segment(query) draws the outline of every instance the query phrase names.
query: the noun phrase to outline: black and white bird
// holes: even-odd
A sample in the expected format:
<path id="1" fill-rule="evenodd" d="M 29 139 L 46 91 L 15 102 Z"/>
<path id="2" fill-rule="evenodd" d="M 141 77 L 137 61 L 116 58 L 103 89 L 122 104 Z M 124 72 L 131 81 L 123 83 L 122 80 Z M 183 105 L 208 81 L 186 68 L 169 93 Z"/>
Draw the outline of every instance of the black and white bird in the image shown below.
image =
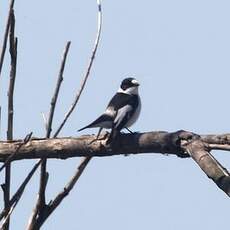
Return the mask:
<path id="1" fill-rule="evenodd" d="M 94 121 L 88 125 L 78 130 L 79 131 L 83 130 L 87 128 L 93 128 L 98 127 L 100 128 L 96 139 L 98 138 L 103 128 L 108 129 L 112 129 L 109 137 L 107 143 L 112 141 L 121 130 L 121 129 L 125 128 L 129 130 L 128 128 L 135 123 L 139 116 L 141 108 L 141 101 L 138 92 L 139 82 L 134 78 L 129 77 L 123 80 L 117 92 L 110 101 L 104 113 Z"/>

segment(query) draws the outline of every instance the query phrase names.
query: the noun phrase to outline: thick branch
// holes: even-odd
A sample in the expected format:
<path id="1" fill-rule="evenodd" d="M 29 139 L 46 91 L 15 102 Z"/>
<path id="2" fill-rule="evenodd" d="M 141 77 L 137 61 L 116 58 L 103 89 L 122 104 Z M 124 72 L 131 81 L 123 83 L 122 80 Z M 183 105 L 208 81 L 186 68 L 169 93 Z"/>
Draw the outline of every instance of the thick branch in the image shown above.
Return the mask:
<path id="1" fill-rule="evenodd" d="M 219 141 L 224 135 L 216 135 L 217 145 L 215 142 L 212 135 L 202 136 L 189 132 L 181 130 L 176 132 L 170 133 L 162 131 L 156 132 L 139 133 L 129 134 L 121 134 L 112 145 L 106 145 L 106 140 L 108 135 L 100 136 L 100 140 L 95 140 L 95 135 L 87 135 L 75 138 L 38 139 L 34 139 L 23 145 L 15 156 L 13 160 L 41 158 L 55 158 L 64 159 L 74 157 L 79 157 L 84 156 L 86 161 L 92 157 L 98 156 L 99 157 L 126 154 L 154 153 L 171 154 L 177 155 L 179 157 L 192 157 L 206 174 L 210 178 L 226 193 L 230 196 L 230 176 L 227 170 L 209 153 L 212 149 L 211 146 L 214 145 L 222 146 Z M 20 141 L 0 142 L 0 161 L 4 161 L 13 152 L 17 150 Z M 224 143 L 224 151 L 228 145 L 228 144 Z M 79 170 L 80 174 L 84 170 Z"/>
<path id="2" fill-rule="evenodd" d="M 91 142 L 96 139 L 94 135 L 87 135 L 76 138 L 68 137 L 70 138 L 41 139 L 33 139 L 21 147 L 20 151 L 15 155 L 14 160 L 44 158 L 53 158 L 66 159 L 72 157 L 78 157 L 82 156 L 86 157 L 97 156 L 101 157 L 104 156 L 108 156 L 124 154 L 153 153 L 173 154 L 182 157 L 189 157 L 180 146 L 180 138 L 190 138 L 193 134 L 189 132 L 181 131 L 170 133 L 162 131 L 158 132 L 136 133 L 132 134 L 122 134 L 113 146 L 109 146 L 105 144 L 105 140 Z M 1 141 L 0 144 L 0 161 L 5 161 L 10 154 L 16 150 L 20 141 L 5 142 Z M 103 139 L 103 136 L 99 137 Z"/>
<path id="3" fill-rule="evenodd" d="M 230 175 L 226 169 L 208 152 L 208 148 L 203 141 L 199 140 L 196 140 L 189 143 L 185 143 L 185 148 L 194 160 L 205 173 L 208 177 L 214 181 L 220 189 L 222 189 L 229 197 L 230 195 Z"/>
<path id="4" fill-rule="evenodd" d="M 113 147 L 105 145 L 106 136 L 99 136 L 104 140 L 91 142 L 96 139 L 94 135 L 86 135 L 78 137 L 59 138 L 43 139 L 45 138 L 37 139 L 32 139 L 25 144 L 22 144 L 25 140 L 5 141 L 0 141 L 0 162 L 5 162 L 6 160 L 12 153 L 17 152 L 12 159 L 15 160 L 43 158 L 50 158 L 65 159 L 73 157 L 80 157 L 97 156 L 99 157 L 126 154 L 153 153 L 172 154 L 182 157 L 190 157 L 181 147 L 181 141 L 186 140 L 191 140 L 195 138 L 199 139 L 206 144 L 209 151 L 216 148 L 218 145 L 220 150 L 230 150 L 230 144 L 225 144 L 221 145 L 219 141 L 223 136 L 230 136 L 230 134 L 219 135 L 215 135 L 217 143 L 215 144 L 214 138 L 206 138 L 214 136 L 214 135 L 202 135 L 200 136 L 190 132 L 184 131 L 179 131 L 171 133 L 163 131 L 155 131 L 157 132 L 152 132 L 128 134 L 122 134 Z"/>

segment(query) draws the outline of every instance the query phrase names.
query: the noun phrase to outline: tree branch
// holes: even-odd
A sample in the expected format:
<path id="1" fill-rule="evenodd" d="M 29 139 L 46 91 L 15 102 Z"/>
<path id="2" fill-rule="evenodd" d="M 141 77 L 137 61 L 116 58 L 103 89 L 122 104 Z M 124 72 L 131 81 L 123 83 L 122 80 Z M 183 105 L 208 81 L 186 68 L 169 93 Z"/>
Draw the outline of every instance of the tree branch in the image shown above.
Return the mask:
<path id="1" fill-rule="evenodd" d="M 40 164 L 40 160 L 38 163 L 36 163 L 25 179 L 19 187 L 17 191 L 15 193 L 10 200 L 9 205 L 9 207 L 5 208 L 4 209 L 0 214 L 0 219 L 1 221 L 3 217 L 8 215 L 9 210 L 13 204 L 14 205 L 16 206 L 22 195 L 24 191 L 26 186 L 32 177 L 36 170 Z"/>
<path id="2" fill-rule="evenodd" d="M 35 207 L 30 218 L 30 223 L 28 227 L 29 229 L 33 229 L 35 225 L 37 217 L 38 218 L 44 216 L 45 209 L 46 207 L 46 203 L 45 192 L 49 176 L 49 174 L 46 170 L 47 160 L 46 158 L 42 158 L 41 163 L 40 177 L 40 181 L 38 197 Z M 59 72 L 56 85 L 52 99 L 51 99 L 49 116 L 48 121 L 46 125 L 46 138 L 49 138 L 52 130 L 52 123 L 57 100 L 59 93 L 61 84 L 63 80 L 63 74 L 65 66 L 67 56 L 71 42 L 69 40 L 67 43 L 64 51 L 60 69 Z"/>
<path id="3" fill-rule="evenodd" d="M 230 195 L 230 175 L 228 171 L 209 153 L 208 148 L 208 147 L 203 141 L 199 140 L 194 140 L 196 141 L 189 141 L 183 144 L 186 151 L 190 154 L 193 159 L 205 173 L 208 177 L 214 181 L 220 189 L 222 189 L 229 197 Z"/>
<path id="4" fill-rule="evenodd" d="M 60 89 L 61 84 L 63 80 L 63 74 L 65 66 L 67 56 L 71 42 L 69 41 L 68 41 L 64 50 L 61 66 L 59 71 L 58 78 L 56 86 L 53 97 L 52 97 L 50 110 L 49 117 L 47 125 L 47 132 L 46 137 L 49 138 L 52 130 L 52 124 L 54 113 L 55 108 L 58 96 Z"/>
<path id="5" fill-rule="evenodd" d="M 11 0 L 9 8 L 7 20 L 5 29 L 3 41 L 0 57 L 0 75 L 1 77 L 1 73 L 4 59 L 7 43 L 10 26 L 11 14 L 11 13 L 14 6 L 14 0 Z"/>
<path id="6" fill-rule="evenodd" d="M 14 12 L 13 8 L 11 8 L 10 13 L 10 32 L 9 36 L 10 46 L 11 64 L 10 77 L 8 95 L 8 123 L 7 136 L 7 140 L 12 140 L 13 138 L 13 113 L 14 111 L 13 104 L 14 88 L 16 75 L 17 57 L 17 39 L 14 34 L 15 30 L 15 19 Z M 9 205 L 10 193 L 11 170 L 11 165 L 12 164 L 8 163 L 5 168 L 5 182 L 4 186 L 2 186 L 4 193 L 4 205 L 6 209 Z M 10 222 L 9 216 L 3 226 L 3 230 L 8 230 L 9 228 L 9 220 Z"/>
<path id="7" fill-rule="evenodd" d="M 77 171 L 73 178 L 75 178 L 73 185 L 75 184 L 78 179 L 91 158 L 94 157 L 101 157 L 125 154 L 158 153 L 175 155 L 182 158 L 192 157 L 206 174 L 210 178 L 228 195 L 230 195 L 230 179 L 228 171 L 210 154 L 211 150 L 216 149 L 216 145 L 222 140 L 224 136 L 230 136 L 230 134 L 218 135 L 213 140 L 213 135 L 199 135 L 191 132 L 181 130 L 171 133 L 162 131 L 154 132 L 127 134 L 121 134 L 112 145 L 106 145 L 106 140 L 108 135 L 100 136 L 100 140 L 95 140 L 95 135 L 86 135 L 76 138 L 37 139 L 33 139 L 21 147 L 19 152 L 15 155 L 14 160 L 41 158 L 52 158 L 65 159 L 73 157 L 85 157 L 82 162 L 83 167 L 79 166 Z M 0 161 L 4 161 L 12 152 L 16 150 L 19 141 L 3 142 L 0 142 Z M 226 146 L 230 146 L 230 144 L 224 144 L 224 148 L 221 150 L 226 150 Z M 46 206 L 46 216 L 50 206 Z M 53 200 L 60 199 L 60 194 Z M 217 144 L 213 141 L 217 139 Z M 65 193 L 61 197 L 65 198 Z M 215 147 L 212 149 L 212 144 Z"/>
<path id="8" fill-rule="evenodd" d="M 16 150 L 14 151 L 16 152 L 11 153 L 11 154 L 4 162 L 4 163 L 0 168 L 0 172 L 12 161 L 13 161 L 15 155 L 19 152 L 20 148 L 24 145 L 30 140 L 32 136 L 32 132 L 27 135 L 26 136 L 23 141 L 19 143 Z"/>
<path id="9" fill-rule="evenodd" d="M 39 217 L 36 222 L 36 228 L 39 229 L 46 220 L 53 212 L 59 205 L 62 201 L 69 193 L 73 188 L 76 183 L 80 177 L 85 168 L 89 162 L 91 158 L 92 157 L 86 157 L 88 158 L 83 158 L 83 159 L 80 165 L 78 166 L 76 171 L 74 175 L 61 192 L 57 195 L 53 201 L 49 201 L 51 202 L 45 207 L 45 215 Z"/>
<path id="10" fill-rule="evenodd" d="M 65 116 L 62 122 L 56 131 L 53 137 L 57 137 L 63 127 L 70 116 L 74 110 L 80 98 L 82 92 L 83 92 L 85 85 L 90 73 L 94 59 L 96 54 L 100 39 L 102 22 L 102 17 L 101 4 L 100 0 L 97 0 L 98 8 L 98 24 L 96 37 L 94 46 L 90 60 L 85 74 L 82 81 L 79 91 L 77 91 L 74 101 L 69 110 L 65 115 Z"/>
<path id="11" fill-rule="evenodd" d="M 95 135 L 84 135 L 76 138 L 70 137 L 66 138 L 36 139 L 31 139 L 27 144 L 23 145 L 15 156 L 13 160 L 44 158 L 50 158 L 65 159 L 73 157 L 88 157 L 95 156 L 100 157 L 124 154 L 158 153 L 176 155 L 180 157 L 191 157 L 181 146 L 181 142 L 196 138 L 207 144 L 208 151 L 212 150 L 211 146 L 213 145 L 213 139 L 206 138 L 206 136 L 200 135 L 185 131 L 178 131 L 170 133 L 163 131 L 155 131 L 157 132 L 152 132 L 128 134 L 121 134 L 116 143 L 111 146 L 105 144 L 106 140 L 106 136 L 101 135 L 99 140 L 95 141 Z M 12 152 L 15 152 L 22 140 L 16 140 L 14 141 L 0 141 L 0 162 L 4 162 L 9 157 Z M 217 135 L 220 138 L 224 135 Z M 222 150 L 226 150 L 225 146 Z"/>
<path id="12" fill-rule="evenodd" d="M 87 80 L 89 76 L 90 72 L 96 53 L 100 38 L 101 30 L 101 16 L 102 18 L 101 9 L 101 4 L 100 0 L 97 0 L 98 8 L 98 29 L 95 41 L 94 49 L 93 49 L 90 61 L 85 75 L 81 84 L 79 92 L 77 92 L 75 99 L 69 110 L 66 114 L 63 121 L 58 128 L 53 137 L 57 137 L 67 120 L 70 116 L 74 110 L 80 98 L 82 92 L 85 86 Z M 44 206 L 42 215 L 39 216 L 37 220 L 35 220 L 36 210 L 33 211 L 32 216 L 29 221 L 27 229 L 31 230 L 35 228 L 35 226 L 38 230 L 40 227 L 49 216 L 50 214 L 46 211 L 51 207 Z M 88 158 L 84 158 L 82 162 L 78 168 L 77 172 L 73 178 L 76 178 L 73 183 L 69 183 L 73 186 L 69 189 L 73 189 L 72 188 L 78 179 L 91 158 L 92 157 L 86 157 Z M 65 195 L 62 196 L 58 195 L 57 196 L 54 200 L 58 200 L 59 201 L 55 203 L 58 205 L 54 205 L 51 212 L 50 213 L 54 211 L 61 202 L 64 199 Z M 48 129 L 49 131 L 49 126 Z"/>

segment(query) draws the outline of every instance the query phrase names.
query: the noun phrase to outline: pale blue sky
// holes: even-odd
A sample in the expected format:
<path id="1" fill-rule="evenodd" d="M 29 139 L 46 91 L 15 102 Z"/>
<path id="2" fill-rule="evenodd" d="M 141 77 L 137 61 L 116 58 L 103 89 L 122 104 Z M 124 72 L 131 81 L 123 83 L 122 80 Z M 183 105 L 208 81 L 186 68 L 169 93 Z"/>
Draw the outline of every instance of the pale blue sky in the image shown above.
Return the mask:
<path id="1" fill-rule="evenodd" d="M 184 129 L 202 134 L 230 132 L 230 111 L 228 103 L 230 95 L 229 87 L 230 83 L 230 34 L 229 30 L 230 16 L 230 1 L 197 0 L 189 1 L 176 0 L 152 1 L 119 0 L 109 1 L 103 2 L 103 24 L 101 41 L 91 74 L 85 90 L 75 112 L 63 130 L 60 136 L 78 136 L 77 129 L 91 121 L 102 112 L 124 77 L 131 75 L 136 77 L 141 83 L 140 90 L 143 108 L 139 120 L 131 129 L 137 131 L 147 131 L 158 130 L 173 131 Z M 80 229 L 85 230 L 94 229 L 107 230 L 128 229 L 137 230 L 141 229 L 178 230 L 208 229 L 212 230 L 229 228 L 229 198 L 210 181 L 191 159 L 180 159 L 176 157 L 152 154 L 122 157 L 94 158 L 87 168 L 73 191 L 44 226 L 45 230 L 66 228 L 71 230 Z M 15 94 L 15 138 L 23 138 L 28 132 L 33 131 L 35 136 L 44 136 L 45 132 L 41 112 L 49 112 L 49 104 L 59 68 L 63 49 L 68 39 L 72 42 L 66 66 L 63 85 L 55 116 L 54 128 L 60 122 L 73 100 L 75 90 L 78 86 L 87 65 L 95 37 L 97 12 L 96 0 L 41 1 L 16 0 L 15 6 L 16 16 L 16 32 L 19 40 L 18 49 L 18 70 Z M 48 187 L 49 200 L 62 188 L 77 166 L 79 159 L 62 160 L 50 160 L 48 165 L 50 176 Z M 13 229 L 24 229 L 35 201 L 38 188 L 38 180 L 37 175 L 28 187 L 12 218 Z M 0 138 L 5 139 L 7 87 L 9 71 L 8 53 L 1 78 L 1 87 L 0 103 L 3 107 L 2 119 L 5 123 Z M 13 163 L 13 190 L 18 186 L 35 161 L 25 161 Z M 2 0 L 0 4 L 0 42 L 2 40 L 8 6 L 8 0 Z M 214 154 L 229 169 L 230 156 L 228 152 L 221 151 Z M 86 130 L 80 134 L 94 133 L 98 130 Z M 3 174 L 0 174 L 0 183 L 3 183 Z"/>

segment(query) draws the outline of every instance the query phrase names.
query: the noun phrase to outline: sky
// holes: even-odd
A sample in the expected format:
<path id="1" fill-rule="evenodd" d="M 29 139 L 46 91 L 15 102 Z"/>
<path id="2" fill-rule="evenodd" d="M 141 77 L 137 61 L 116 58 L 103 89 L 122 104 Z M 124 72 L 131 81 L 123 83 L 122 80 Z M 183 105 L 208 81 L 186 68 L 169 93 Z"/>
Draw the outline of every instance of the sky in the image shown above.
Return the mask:
<path id="1" fill-rule="evenodd" d="M 99 47 L 87 85 L 74 112 L 59 136 L 63 137 L 97 133 L 96 129 L 85 130 L 78 134 L 77 130 L 90 122 L 103 112 L 109 100 L 117 90 L 122 80 L 128 76 L 134 76 L 140 83 L 140 93 L 142 101 L 142 111 L 139 119 L 131 129 L 140 132 L 162 130 L 172 132 L 182 129 L 201 134 L 221 134 L 230 132 L 229 116 L 230 109 L 228 105 L 230 78 L 230 62 L 229 1 L 200 0 L 186 1 L 179 0 L 147 1 L 126 0 L 108 1 L 104 0 L 102 4 L 103 16 L 102 33 Z M 159 154 L 142 154 L 136 155 L 95 158 L 91 161 L 73 190 L 51 217 L 47 220 L 42 229 L 80 229 L 84 230 L 95 229 L 105 230 L 125 229 L 140 230 L 138 229 L 180 230 L 207 229 L 212 230 L 229 228 L 229 199 L 200 169 L 192 159 L 181 159 L 174 156 L 167 156 Z M 67 41 L 72 41 L 64 74 L 64 80 L 57 105 L 53 126 L 55 131 L 73 101 L 75 93 L 79 86 L 86 69 L 94 42 L 97 26 L 97 7 L 96 0 L 41 1 L 15 0 L 16 34 L 18 38 L 18 64 L 15 91 L 15 105 L 14 138 L 23 138 L 32 130 L 35 137 L 45 137 L 45 131 L 42 113 L 48 114 L 52 94 L 54 89 L 64 47 Z M 66 160 L 48 160 L 48 170 L 50 174 L 47 190 L 47 200 L 52 199 L 62 189 L 74 172 L 79 162 L 78 157 Z M 12 229 L 24 229 L 36 200 L 39 182 L 37 173 L 26 190 L 11 219 Z M 7 92 L 9 76 L 9 55 L 7 51 L 0 81 L 0 103 L 2 107 L 2 124 L 0 136 L 3 141 L 6 137 L 7 103 Z M 16 189 L 37 160 L 13 162 L 12 193 Z M 8 8 L 8 0 L 0 0 L 0 43 L 2 41 Z M 214 155 L 226 168 L 230 168 L 230 154 L 224 151 L 214 151 Z M 3 172 L 0 176 L 0 184 L 5 180 Z M 0 208 L 4 203 L 0 199 Z"/>

